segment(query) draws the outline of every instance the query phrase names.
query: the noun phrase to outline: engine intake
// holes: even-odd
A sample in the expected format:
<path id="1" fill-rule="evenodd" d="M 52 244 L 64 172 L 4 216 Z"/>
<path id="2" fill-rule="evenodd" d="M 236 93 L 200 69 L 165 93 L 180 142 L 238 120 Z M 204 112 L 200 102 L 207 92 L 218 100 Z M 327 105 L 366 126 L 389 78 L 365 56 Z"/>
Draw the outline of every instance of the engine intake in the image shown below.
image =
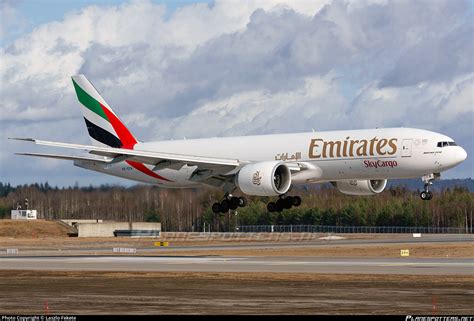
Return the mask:
<path id="1" fill-rule="evenodd" d="M 352 195 L 372 195 L 380 193 L 385 189 L 387 182 L 386 178 L 379 180 L 350 180 L 333 182 L 333 185 L 341 192 L 345 194 Z"/>
<path id="2" fill-rule="evenodd" d="M 236 182 L 242 192 L 249 195 L 264 196 L 272 196 L 284 194 L 288 191 L 291 185 L 291 173 L 289 168 L 284 163 L 276 161 L 270 161 L 266 162 L 259 162 L 246 165 L 237 173 Z"/>

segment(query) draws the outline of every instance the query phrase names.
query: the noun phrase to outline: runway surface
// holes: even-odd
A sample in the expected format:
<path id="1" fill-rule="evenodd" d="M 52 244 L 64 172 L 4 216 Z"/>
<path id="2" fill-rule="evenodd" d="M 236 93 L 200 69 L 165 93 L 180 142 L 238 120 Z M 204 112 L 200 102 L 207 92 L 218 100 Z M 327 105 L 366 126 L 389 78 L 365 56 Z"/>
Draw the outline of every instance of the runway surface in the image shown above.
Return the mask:
<path id="1" fill-rule="evenodd" d="M 220 257 L 205 256 L 197 257 L 193 256 L 169 257 L 164 256 L 154 257 L 128 256 L 75 256 L 53 257 L 20 257 L 1 257 L 0 262 L 0 270 L 47 270 L 70 271 L 138 271 L 203 272 L 259 272 L 341 274 L 392 274 L 427 275 L 474 275 L 474 259 L 430 259 L 398 258 L 394 259 L 346 258 L 284 257 Z"/>

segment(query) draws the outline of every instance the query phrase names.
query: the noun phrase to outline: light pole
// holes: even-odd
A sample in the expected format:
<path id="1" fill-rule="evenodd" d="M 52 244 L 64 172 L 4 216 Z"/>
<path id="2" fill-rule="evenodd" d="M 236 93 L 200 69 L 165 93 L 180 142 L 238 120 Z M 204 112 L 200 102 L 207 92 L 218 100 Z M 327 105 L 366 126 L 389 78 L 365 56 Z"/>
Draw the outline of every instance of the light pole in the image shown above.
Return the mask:
<path id="1" fill-rule="evenodd" d="M 238 224 L 238 220 L 237 215 L 238 215 L 238 211 L 236 210 L 234 214 L 235 216 L 235 228 L 234 228 L 237 233 L 239 230 Z"/>

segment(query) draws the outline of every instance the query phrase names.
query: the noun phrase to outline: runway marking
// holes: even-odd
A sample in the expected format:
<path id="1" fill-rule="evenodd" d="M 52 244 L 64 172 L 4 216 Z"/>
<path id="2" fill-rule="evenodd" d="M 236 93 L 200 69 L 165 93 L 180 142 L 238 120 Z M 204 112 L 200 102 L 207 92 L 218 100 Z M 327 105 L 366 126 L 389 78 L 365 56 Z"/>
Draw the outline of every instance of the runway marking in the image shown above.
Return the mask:
<path id="1" fill-rule="evenodd" d="M 463 263 L 465 262 L 403 262 L 397 263 L 399 262 L 396 262 L 392 263 L 386 263 L 381 265 L 384 266 L 392 266 L 390 265 L 397 266 L 420 265 L 424 265 L 428 266 L 432 265 L 453 266 L 470 266 L 474 268 L 474 262 L 470 263 L 470 262 Z"/>

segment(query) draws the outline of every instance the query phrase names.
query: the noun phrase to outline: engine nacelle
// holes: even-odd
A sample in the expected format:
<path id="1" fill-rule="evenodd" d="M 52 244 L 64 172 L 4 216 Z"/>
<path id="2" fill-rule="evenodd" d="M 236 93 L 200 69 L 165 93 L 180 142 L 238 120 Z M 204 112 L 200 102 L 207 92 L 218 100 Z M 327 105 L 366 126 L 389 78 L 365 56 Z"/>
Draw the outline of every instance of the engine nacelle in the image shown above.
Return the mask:
<path id="1" fill-rule="evenodd" d="M 284 194 L 288 191 L 291 185 L 291 174 L 290 170 L 283 162 L 273 161 L 267 161 L 265 162 L 260 162 L 246 165 L 240 169 L 236 178 L 236 182 L 242 192 L 249 195 L 266 196 L 272 196 Z"/>
<path id="2" fill-rule="evenodd" d="M 345 194 L 352 195 L 372 195 L 380 193 L 385 189 L 387 182 L 385 178 L 380 180 L 354 180 L 338 181 L 333 183 L 339 191 Z"/>

